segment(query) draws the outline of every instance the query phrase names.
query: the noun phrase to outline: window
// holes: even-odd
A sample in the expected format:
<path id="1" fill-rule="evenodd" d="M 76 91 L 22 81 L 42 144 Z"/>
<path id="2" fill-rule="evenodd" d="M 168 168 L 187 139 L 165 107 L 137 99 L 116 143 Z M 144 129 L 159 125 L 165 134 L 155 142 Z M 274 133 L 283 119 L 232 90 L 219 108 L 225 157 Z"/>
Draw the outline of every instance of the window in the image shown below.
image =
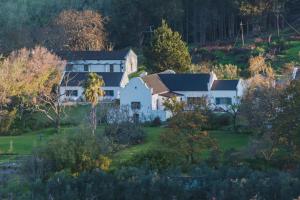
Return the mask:
<path id="1" fill-rule="evenodd" d="M 84 65 L 84 72 L 88 72 L 89 70 L 89 65 Z"/>
<path id="2" fill-rule="evenodd" d="M 114 65 L 112 64 L 110 64 L 110 71 L 109 69 L 110 72 L 114 72 Z"/>
<path id="3" fill-rule="evenodd" d="M 224 97 L 222 98 L 221 96 L 220 98 L 216 98 L 216 104 L 219 105 L 231 105 L 232 103 L 232 99 L 228 97 Z"/>
<path id="4" fill-rule="evenodd" d="M 132 102 L 131 105 L 131 109 L 136 110 L 142 109 L 141 108 L 141 103 L 139 102 Z"/>
<path id="5" fill-rule="evenodd" d="M 187 100 L 187 104 L 190 105 L 202 105 L 205 99 L 204 97 L 188 97 Z"/>
<path id="6" fill-rule="evenodd" d="M 109 97 L 113 97 L 114 95 L 114 91 L 112 90 L 105 90 L 105 96 Z"/>
<path id="7" fill-rule="evenodd" d="M 66 71 L 68 72 L 73 71 L 73 65 L 69 64 L 67 64 L 66 67 Z"/>
<path id="8" fill-rule="evenodd" d="M 77 97 L 78 95 L 78 90 L 66 90 L 66 96 L 71 97 Z"/>

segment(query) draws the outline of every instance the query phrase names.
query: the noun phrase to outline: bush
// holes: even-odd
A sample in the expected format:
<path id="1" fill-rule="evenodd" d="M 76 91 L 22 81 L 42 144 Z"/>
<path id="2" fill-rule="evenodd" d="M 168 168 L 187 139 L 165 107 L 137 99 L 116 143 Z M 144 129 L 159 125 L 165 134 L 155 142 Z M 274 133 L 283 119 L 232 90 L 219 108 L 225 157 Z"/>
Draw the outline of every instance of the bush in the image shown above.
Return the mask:
<path id="1" fill-rule="evenodd" d="M 166 149 L 154 149 L 138 154 L 130 160 L 125 163 L 126 166 L 137 167 L 145 166 L 145 167 L 150 169 L 153 170 L 158 170 L 160 171 L 165 170 L 169 168 L 178 166 L 179 164 L 183 163 L 178 154 L 174 151 Z"/>
<path id="2" fill-rule="evenodd" d="M 258 171 L 245 167 L 232 167 L 224 166 L 214 169 L 202 165 L 193 169 L 191 173 L 184 174 L 174 171 L 170 171 L 163 173 L 159 173 L 143 169 L 129 168 L 123 169 L 115 175 L 94 171 L 90 173 L 84 173 L 77 177 L 72 176 L 71 174 L 61 173 L 57 174 L 44 184 L 39 184 L 35 183 L 30 189 L 32 193 L 31 197 L 42 200 L 51 197 L 54 199 L 105 199 L 109 200 L 114 199 L 191 199 L 238 199 L 242 200 L 257 199 L 280 199 L 284 200 L 297 199 L 299 195 L 300 181 L 300 169 L 290 172 L 281 172 L 276 170 L 266 171 Z"/>
<path id="3" fill-rule="evenodd" d="M 157 117 L 152 121 L 151 126 L 154 127 L 158 127 L 162 125 L 161 119 L 158 117 Z"/>
<path id="4" fill-rule="evenodd" d="M 232 118 L 230 114 L 212 114 L 210 117 L 211 128 L 214 129 L 218 129 L 225 126 L 229 126 L 231 124 L 232 120 Z"/>
<path id="5" fill-rule="evenodd" d="M 105 128 L 104 135 L 113 143 L 119 145 L 133 145 L 140 144 L 144 141 L 145 137 L 145 132 L 140 125 L 133 123 L 127 122 L 123 122 L 118 124 L 116 123 L 107 125 Z"/>
<path id="6" fill-rule="evenodd" d="M 43 146 L 34 150 L 33 155 L 28 158 L 25 162 L 23 167 L 23 171 L 27 178 L 32 179 L 42 178 L 43 179 L 50 177 L 54 173 L 59 172 L 65 170 L 69 171 L 73 174 L 77 174 L 86 171 L 90 171 L 96 169 L 108 170 L 111 160 L 106 157 L 102 152 L 102 148 L 101 143 L 97 137 L 91 134 L 87 133 L 76 133 L 76 134 L 64 136 L 60 135 L 53 138 L 46 144 Z"/>
<path id="7" fill-rule="evenodd" d="M 12 124 L 13 126 L 14 121 L 17 116 L 17 110 L 15 109 L 11 111 L 5 111 L 7 110 L 1 111 L 0 112 L 0 135 L 8 135 L 9 130 L 10 131 Z"/>

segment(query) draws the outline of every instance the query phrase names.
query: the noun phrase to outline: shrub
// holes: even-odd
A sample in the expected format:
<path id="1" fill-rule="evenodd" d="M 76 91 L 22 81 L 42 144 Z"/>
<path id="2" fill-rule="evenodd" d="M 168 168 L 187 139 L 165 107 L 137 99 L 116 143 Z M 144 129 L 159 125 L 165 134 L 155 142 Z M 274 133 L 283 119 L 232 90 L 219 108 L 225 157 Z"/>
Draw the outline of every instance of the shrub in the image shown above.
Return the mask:
<path id="1" fill-rule="evenodd" d="M 90 171 L 96 169 L 108 170 L 111 160 L 106 157 L 101 151 L 101 143 L 96 136 L 88 133 L 76 133 L 76 134 L 64 136 L 60 135 L 51 139 L 47 144 L 39 148 L 34 151 L 32 156 L 27 159 L 24 164 L 23 169 L 24 174 L 30 179 L 35 179 L 40 178 L 44 179 L 50 177 L 54 173 L 59 172 L 65 170 L 69 171 L 73 174 L 78 174 L 85 171 Z"/>
<path id="2" fill-rule="evenodd" d="M 225 113 L 227 114 L 212 114 L 210 117 L 211 128 L 214 129 L 218 129 L 225 126 L 229 126 L 231 124 L 232 118 L 229 114 Z"/>
<path id="3" fill-rule="evenodd" d="M 107 125 L 105 128 L 104 134 L 113 144 L 122 145 L 134 145 L 139 144 L 143 142 L 145 137 L 145 132 L 140 125 L 133 123 L 127 122 L 123 122 L 118 124 L 116 123 Z"/>
<path id="4" fill-rule="evenodd" d="M 10 130 L 11 127 L 14 121 L 17 116 L 17 110 L 15 109 L 11 111 L 0 111 L 0 135 L 7 135 Z"/>
<path id="5" fill-rule="evenodd" d="M 152 121 L 151 126 L 153 127 L 157 127 L 162 125 L 161 119 L 158 117 L 157 117 Z"/>
<path id="6" fill-rule="evenodd" d="M 152 170 L 158 170 L 160 171 L 165 170 L 172 167 L 175 167 L 182 163 L 182 160 L 181 160 L 179 155 L 174 151 L 166 149 L 154 149 L 138 154 L 130 160 L 125 163 L 125 165 L 130 166 L 137 167 L 144 166 L 151 169 Z"/>

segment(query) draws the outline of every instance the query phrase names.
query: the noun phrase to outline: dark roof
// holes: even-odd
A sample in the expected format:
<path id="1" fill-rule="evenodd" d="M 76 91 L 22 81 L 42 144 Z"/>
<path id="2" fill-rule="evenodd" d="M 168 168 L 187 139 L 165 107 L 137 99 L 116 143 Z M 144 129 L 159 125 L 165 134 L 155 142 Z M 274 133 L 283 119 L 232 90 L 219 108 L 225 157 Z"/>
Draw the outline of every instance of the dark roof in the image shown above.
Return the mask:
<path id="1" fill-rule="evenodd" d="M 239 80 L 215 80 L 213 83 L 211 90 L 236 90 L 237 88 L 237 87 Z"/>
<path id="2" fill-rule="evenodd" d="M 158 94 L 161 96 L 169 98 L 180 96 L 184 96 L 181 94 L 180 94 L 173 92 L 165 92 L 167 93 Z"/>
<path id="3" fill-rule="evenodd" d="M 295 78 L 296 80 L 300 80 L 300 69 L 298 67 L 298 70 L 297 70 Z"/>
<path id="4" fill-rule="evenodd" d="M 151 74 L 153 75 L 149 75 L 142 78 L 147 85 L 149 87 L 153 89 L 153 94 L 158 94 L 168 92 L 169 90 L 161 80 L 157 74 Z"/>
<path id="5" fill-rule="evenodd" d="M 83 86 L 88 77 L 89 73 L 90 72 L 66 72 L 61 83 L 61 86 Z M 123 76 L 123 73 L 115 73 L 117 72 L 112 73 L 106 72 L 102 72 L 104 73 L 96 73 L 103 78 L 104 82 L 106 87 L 119 87 Z"/>
<path id="6" fill-rule="evenodd" d="M 208 91 L 208 85 L 210 78 L 210 74 L 158 74 L 161 80 L 167 87 L 171 91 Z"/>
<path id="7" fill-rule="evenodd" d="M 62 51 L 56 52 L 57 55 L 63 59 L 68 61 L 85 60 L 125 60 L 126 55 L 127 55 L 130 50 L 131 49 L 123 49 L 125 50 L 107 51 Z"/>

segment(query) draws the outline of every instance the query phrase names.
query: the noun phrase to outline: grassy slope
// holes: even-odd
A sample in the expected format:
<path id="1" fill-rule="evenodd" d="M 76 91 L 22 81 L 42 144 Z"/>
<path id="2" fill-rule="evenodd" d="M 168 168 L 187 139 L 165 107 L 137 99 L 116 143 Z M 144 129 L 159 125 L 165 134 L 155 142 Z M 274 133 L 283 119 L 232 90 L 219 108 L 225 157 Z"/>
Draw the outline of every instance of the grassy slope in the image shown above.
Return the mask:
<path id="1" fill-rule="evenodd" d="M 13 158 L 17 155 L 29 155 L 33 148 L 47 141 L 51 136 L 55 135 L 55 129 L 46 129 L 18 136 L 8 136 L 0 137 L 0 150 L 2 154 L 11 153 L 15 155 L 10 156 L 4 155 L 0 155 L 0 161 L 6 161 Z M 121 151 L 115 154 L 113 158 L 114 163 L 121 163 L 129 159 L 140 152 L 146 151 L 150 149 L 157 148 L 161 148 L 159 139 L 161 134 L 164 129 L 159 127 L 155 128 L 151 128 L 147 127 L 145 129 L 147 133 L 147 137 L 144 144 L 134 146 Z M 248 141 L 248 136 L 221 131 L 210 131 L 211 136 L 215 138 L 218 142 L 220 146 L 221 150 L 225 151 L 231 148 L 239 149 L 246 145 Z M 82 127 L 63 127 L 60 134 L 69 134 L 80 131 L 86 129 Z M 103 126 L 97 129 L 99 133 L 103 132 Z M 11 142 L 13 147 L 12 152 L 9 151 Z M 42 139 L 40 139 L 40 135 L 42 135 Z"/>
<path id="2" fill-rule="evenodd" d="M 161 128 L 146 128 L 147 134 L 147 138 L 145 143 L 140 145 L 134 146 L 124 150 L 117 153 L 113 156 L 113 166 L 128 160 L 140 152 L 146 151 L 153 148 L 158 148 L 162 147 L 159 140 L 161 132 L 165 129 Z M 232 148 L 236 149 L 240 149 L 247 145 L 249 140 L 249 136 L 241 134 L 236 134 L 224 131 L 211 131 L 210 133 L 211 137 L 215 138 L 217 141 L 219 145 L 221 150 L 224 151 L 228 150 Z"/>

